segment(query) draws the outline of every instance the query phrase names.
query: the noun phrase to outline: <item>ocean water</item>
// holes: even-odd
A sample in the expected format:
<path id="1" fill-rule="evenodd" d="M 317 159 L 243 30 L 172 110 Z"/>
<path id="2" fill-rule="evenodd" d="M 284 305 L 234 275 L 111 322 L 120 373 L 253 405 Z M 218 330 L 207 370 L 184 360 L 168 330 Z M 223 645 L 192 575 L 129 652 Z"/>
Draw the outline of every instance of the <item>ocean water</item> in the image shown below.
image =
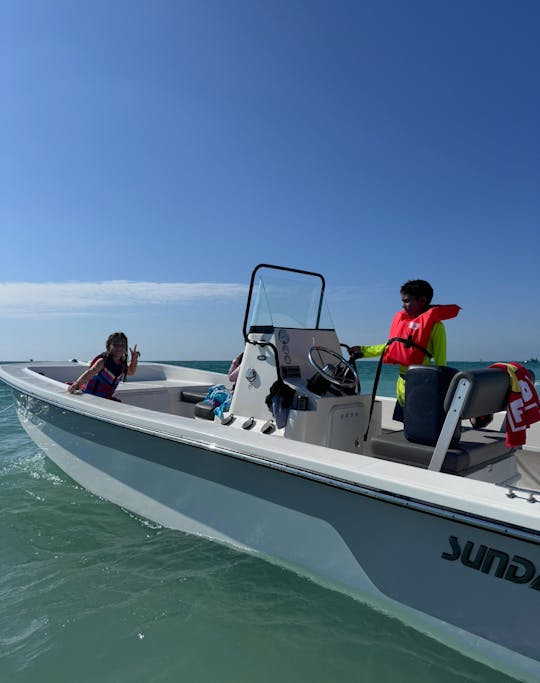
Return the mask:
<path id="1" fill-rule="evenodd" d="M 94 683 L 214 683 L 303 683 L 386 683 L 502 683 L 514 680 L 474 661 L 362 603 L 253 556 L 207 540 L 159 527 L 85 491 L 44 456 L 18 424 L 10 390 L 0 381 L 0 605 L 0 683 Z M 395 379 L 394 368 L 385 368 L 379 392 L 392 396 Z M 369 392 L 376 364 L 358 363 L 364 390 Z M 193 361 L 192 366 L 225 371 L 229 363 Z M 463 368 L 479 364 L 457 364 Z"/>

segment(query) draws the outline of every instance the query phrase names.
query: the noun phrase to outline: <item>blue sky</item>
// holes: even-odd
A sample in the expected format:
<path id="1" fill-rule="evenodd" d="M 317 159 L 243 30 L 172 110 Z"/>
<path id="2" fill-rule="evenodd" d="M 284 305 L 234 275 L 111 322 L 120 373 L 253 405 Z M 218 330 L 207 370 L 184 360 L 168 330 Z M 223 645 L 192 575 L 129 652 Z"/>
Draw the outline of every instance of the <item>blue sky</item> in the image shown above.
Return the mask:
<path id="1" fill-rule="evenodd" d="M 4 249 L 0 277 L 0 358 L 4 360 L 88 358 L 100 351 L 109 332 L 122 328 L 148 359 L 230 359 L 240 347 L 245 295 L 252 268 L 262 262 L 322 272 L 326 277 L 330 307 L 341 341 L 351 344 L 384 342 L 393 313 L 400 307 L 399 287 L 407 278 L 427 278 L 435 288 L 435 303 L 458 303 L 464 310 L 447 325 L 449 360 L 509 360 L 540 356 L 539 278 L 540 236 L 540 4 L 535 0 L 398 0 L 349 1 L 248 0 L 70 1 L 3 0 L 0 6 L 0 221 Z"/>

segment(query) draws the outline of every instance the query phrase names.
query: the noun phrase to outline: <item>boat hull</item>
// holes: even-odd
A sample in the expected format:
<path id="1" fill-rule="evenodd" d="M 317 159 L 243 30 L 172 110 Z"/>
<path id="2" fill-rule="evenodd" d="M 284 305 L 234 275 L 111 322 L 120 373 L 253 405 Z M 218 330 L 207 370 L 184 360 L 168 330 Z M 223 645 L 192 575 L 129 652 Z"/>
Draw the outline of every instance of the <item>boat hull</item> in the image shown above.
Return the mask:
<path id="1" fill-rule="evenodd" d="M 376 490 L 267 459 L 218 447 L 211 441 L 196 443 L 191 439 L 133 429 L 123 425 L 74 412 L 15 390 L 19 417 L 28 434 L 60 468 L 85 488 L 137 514 L 168 527 L 211 538 L 255 553 L 370 603 L 480 660 L 525 680 L 540 680 L 540 646 L 537 635 L 537 610 L 540 592 L 534 584 L 540 569 L 540 550 L 537 533 L 514 529 L 452 510 L 401 497 L 388 490 Z M 534 574 L 524 582 L 527 571 Z"/>

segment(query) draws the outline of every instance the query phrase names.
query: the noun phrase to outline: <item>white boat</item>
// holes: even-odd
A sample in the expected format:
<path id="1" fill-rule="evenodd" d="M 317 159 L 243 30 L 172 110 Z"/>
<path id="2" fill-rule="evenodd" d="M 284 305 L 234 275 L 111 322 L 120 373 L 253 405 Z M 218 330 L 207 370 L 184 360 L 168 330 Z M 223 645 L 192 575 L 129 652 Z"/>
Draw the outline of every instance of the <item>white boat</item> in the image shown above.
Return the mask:
<path id="1" fill-rule="evenodd" d="M 408 372 L 405 426 L 392 420 L 393 400 L 362 394 L 353 368 L 341 355 L 341 345 L 324 303 L 324 279 L 318 274 L 262 264 L 253 271 L 244 321 L 245 351 L 230 408 L 220 420 L 204 400 L 211 385 L 229 385 L 226 375 L 167 364 L 141 363 L 135 376 L 119 386 L 116 402 L 86 394 L 68 394 L 65 383 L 76 379 L 86 366 L 77 362 L 11 364 L 0 366 L 0 378 L 13 389 L 20 423 L 40 448 L 73 479 L 96 494 L 154 522 L 246 549 L 358 598 L 490 666 L 526 681 L 540 681 L 540 641 L 537 623 L 540 604 L 540 422 L 529 429 L 526 448 L 515 450 L 505 445 L 504 408 L 509 385 L 506 371 L 494 369 L 455 373 L 435 367 L 415 366 Z M 484 430 L 466 429 L 467 418 L 496 412 L 494 421 Z M 290 409 L 271 393 L 289 386 Z"/>

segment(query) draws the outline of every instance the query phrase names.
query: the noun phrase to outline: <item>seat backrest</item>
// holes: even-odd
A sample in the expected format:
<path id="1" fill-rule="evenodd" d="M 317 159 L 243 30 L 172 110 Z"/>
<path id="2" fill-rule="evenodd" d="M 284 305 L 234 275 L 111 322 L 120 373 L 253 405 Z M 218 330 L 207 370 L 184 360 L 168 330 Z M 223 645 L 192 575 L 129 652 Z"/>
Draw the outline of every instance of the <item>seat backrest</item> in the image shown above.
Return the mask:
<path id="1" fill-rule="evenodd" d="M 455 429 L 461 419 L 491 414 L 505 409 L 509 390 L 509 378 L 506 370 L 495 368 L 487 368 L 483 369 L 459 372 L 453 377 L 445 398 L 444 406 L 447 416 L 428 467 L 429 470 L 440 471 L 450 444 Z"/>
<path id="2" fill-rule="evenodd" d="M 508 395 L 510 387 L 508 374 L 505 369 L 495 368 L 485 368 L 481 369 L 459 372 L 453 378 L 447 392 L 444 403 L 444 409 L 448 412 L 462 379 L 470 383 L 470 388 L 460 410 L 460 415 L 462 419 L 495 413 L 506 409 Z"/>
<path id="3" fill-rule="evenodd" d="M 435 446 L 439 437 L 446 416 L 445 403 L 445 396 L 450 385 L 458 370 L 448 366 L 418 365 L 408 367 L 406 378 L 406 386 L 404 410 L 404 434 L 407 440 L 412 442 L 431 446 Z M 458 423 L 452 439 L 452 446 L 459 441 L 461 430 L 460 422 Z"/>

